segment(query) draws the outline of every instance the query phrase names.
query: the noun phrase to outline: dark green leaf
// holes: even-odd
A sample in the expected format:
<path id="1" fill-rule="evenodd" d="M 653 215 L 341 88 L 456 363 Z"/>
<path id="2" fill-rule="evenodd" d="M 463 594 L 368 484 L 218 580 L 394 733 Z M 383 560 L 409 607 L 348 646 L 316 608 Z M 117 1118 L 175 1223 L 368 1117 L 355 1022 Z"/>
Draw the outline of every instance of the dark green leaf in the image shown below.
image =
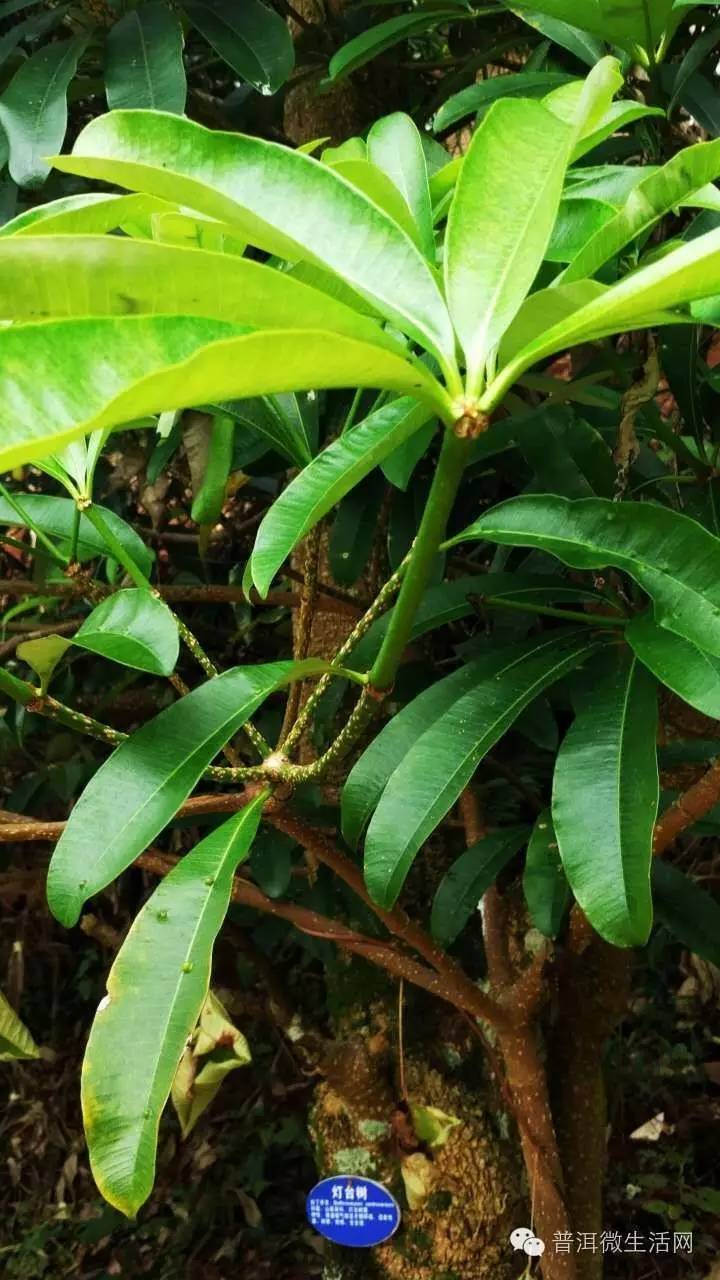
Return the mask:
<path id="1" fill-rule="evenodd" d="M 259 0 L 242 0 L 241 5 L 229 0 L 183 0 L 183 7 L 191 21 L 224 61 L 243 79 L 247 81 L 263 94 L 272 94 L 284 84 L 294 67 L 294 47 L 287 23 L 272 9 Z"/>
<path id="2" fill-rule="evenodd" d="M 402 14 L 370 28 L 346 43 L 331 57 L 329 65 L 329 76 L 333 81 L 351 73 L 386 50 L 414 35 L 433 30 L 437 25 L 451 20 L 458 12 L 449 8 L 435 10 L 425 9 L 421 12 Z"/>
<path id="3" fill-rule="evenodd" d="M 611 654 L 603 665 L 596 664 L 578 714 L 561 747 L 556 764 L 553 788 L 552 814 L 563 866 L 575 897 L 596 931 L 613 945 L 626 947 L 645 944 L 652 925 L 650 878 L 653 830 L 657 813 L 659 790 L 656 750 L 657 720 L 657 695 L 655 682 L 634 656 Z"/>
<path id="4" fill-rule="evenodd" d="M 485 755 L 514 722 L 521 711 L 544 689 L 587 658 L 597 645 L 585 629 L 532 641 L 501 652 L 493 652 L 473 664 L 475 679 L 472 689 L 457 697 L 415 741 L 388 781 L 369 826 L 365 846 L 365 879 L 373 900 L 386 907 L 393 905 L 418 850 L 457 800 Z"/>
<path id="5" fill-rule="evenodd" d="M 17 498 L 23 510 L 36 526 L 53 539 L 57 539 L 59 548 L 66 553 L 70 550 L 76 508 L 74 502 L 69 498 L 33 493 L 24 493 Z M 112 511 L 96 503 L 98 511 L 115 536 L 145 575 L 150 576 L 155 558 L 154 553 L 146 547 L 134 529 Z M 108 554 L 106 545 L 86 516 L 81 514 L 77 545 L 77 560 L 81 562 Z M 0 524 L 18 525 L 22 522 L 16 512 L 0 494 Z"/>
<path id="6" fill-rule="evenodd" d="M 528 844 L 523 877 L 523 890 L 533 925 L 548 938 L 557 938 L 572 898 L 561 861 L 550 810 L 546 809 L 539 815 Z"/>
<path id="7" fill-rule="evenodd" d="M 415 467 L 426 452 L 437 430 L 437 422 L 430 421 L 384 459 L 381 465 L 381 470 L 389 482 L 402 491 L 406 490 Z"/>
<path id="8" fill-rule="evenodd" d="M 347 843 L 353 847 L 357 845 L 389 779 L 423 731 L 435 722 L 443 712 L 474 685 L 476 678 L 475 665 L 459 669 L 432 685 L 395 715 L 365 750 L 349 774 L 342 793 L 342 832 Z"/>
<path id="9" fill-rule="evenodd" d="M 99 604 L 86 619 L 74 637 L 74 644 L 136 670 L 167 676 L 173 672 L 178 657 L 179 641 L 176 621 L 167 606 L 150 591 L 142 589 L 127 589 L 115 593 Z"/>
<path id="10" fill-rule="evenodd" d="M 211 425 L 206 458 L 201 483 L 194 494 L 191 512 L 192 519 L 201 524 L 213 524 L 220 518 L 233 459 L 235 432 L 235 422 L 233 417 L 227 414 L 221 413 L 214 416 Z"/>
<path id="11" fill-rule="evenodd" d="M 373 472 L 340 501 L 331 530 L 328 547 L 328 557 L 333 581 L 343 588 L 353 586 L 361 576 L 369 560 L 377 534 L 379 510 L 385 491 L 383 479 L 377 472 Z"/>
<path id="12" fill-rule="evenodd" d="M 52 858 L 48 876 L 48 903 L 57 920 L 69 927 L 77 921 L 84 901 L 112 881 L 147 847 L 179 808 L 214 757 L 273 690 L 296 678 L 323 670 L 326 664 L 312 662 L 296 664 L 285 662 L 231 669 L 201 685 L 158 714 L 127 739 L 98 770 L 78 800 Z M 118 797 L 122 797 L 122 810 L 118 813 Z M 115 815 L 112 824 L 108 824 L 108 814 Z"/>
<path id="13" fill-rule="evenodd" d="M 261 595 L 266 595 L 274 576 L 299 540 L 347 493 L 428 420 L 428 410 L 408 397 L 402 397 L 378 409 L 356 427 L 342 435 L 318 455 L 283 492 L 270 509 L 259 528 L 252 557 L 252 579 Z"/>
<path id="14" fill-rule="evenodd" d="M 87 41 L 85 36 L 79 36 L 68 40 L 51 42 L 30 56 L 20 67 L 0 98 L 0 124 L 7 135 L 10 146 L 9 168 L 11 177 L 20 186 L 36 187 L 44 182 L 51 170 L 46 158 L 60 150 L 64 139 L 67 120 L 66 92 Z"/>
<path id="15" fill-rule="evenodd" d="M 554 72 L 519 72 L 508 76 L 496 76 L 478 82 L 453 95 L 440 108 L 433 119 L 433 127 L 436 132 L 441 132 L 466 117 L 488 108 L 493 102 L 505 97 L 518 97 L 523 98 L 542 97 L 553 89 L 570 82 L 575 78 L 570 75 Z"/>
<path id="16" fill-rule="evenodd" d="M 625 631 L 627 640 L 642 663 L 649 668 L 658 679 L 691 705 L 709 717 L 720 718 L 720 658 L 700 650 L 697 646 L 662 627 L 656 625 L 650 613 L 645 613 L 634 618 Z"/>
<path id="17" fill-rule="evenodd" d="M 502 544 L 535 547 L 556 556 L 564 563 L 578 569 L 599 569 L 612 565 L 629 573 L 654 600 L 656 622 L 720 657 L 720 584 L 717 571 L 720 542 L 695 521 L 670 509 L 649 503 L 630 502 L 618 503 L 598 498 L 571 500 L 558 497 L 533 495 L 514 498 L 493 509 L 454 539 L 448 546 L 475 537 Z"/>
<path id="18" fill-rule="evenodd" d="M 536 488 L 574 498 L 593 495 L 609 496 L 613 493 L 617 472 L 610 451 L 599 433 L 570 409 L 560 406 L 546 406 L 517 423 L 517 441 L 520 449 L 537 478 Z"/>
<path id="19" fill-rule="evenodd" d="M 183 33 L 178 17 L 163 0 L 151 0 L 125 14 L 109 31 L 106 44 L 105 85 L 109 108 L 150 108 L 182 114 L 184 110 L 187 88 L 183 59 Z"/>
<path id="20" fill-rule="evenodd" d="M 480 904 L 482 897 L 527 838 L 528 827 L 511 827 L 492 832 L 468 849 L 456 860 L 439 885 L 433 901 L 431 917 L 431 931 L 434 938 L 444 947 L 450 946 L 456 939 Z"/>
<path id="21" fill-rule="evenodd" d="M 669 115 L 677 102 L 682 90 L 689 79 L 700 67 L 705 58 L 711 53 L 720 41 L 720 23 L 714 23 L 699 34 L 695 34 L 682 60 L 678 66 L 674 77 L 672 95 L 668 110 Z"/>
<path id="22" fill-rule="evenodd" d="M 566 49 L 581 61 L 592 67 L 602 58 L 605 52 L 604 42 L 590 35 L 579 27 L 561 19 L 548 17 L 541 13 L 531 9 L 524 9 L 517 12 L 526 22 L 555 43 Z"/>
<path id="23" fill-rule="evenodd" d="M 712 896 L 695 883 L 683 872 L 660 858 L 654 858 L 652 866 L 652 889 L 656 918 L 690 951 L 715 966 L 720 966 L 720 906 Z"/>

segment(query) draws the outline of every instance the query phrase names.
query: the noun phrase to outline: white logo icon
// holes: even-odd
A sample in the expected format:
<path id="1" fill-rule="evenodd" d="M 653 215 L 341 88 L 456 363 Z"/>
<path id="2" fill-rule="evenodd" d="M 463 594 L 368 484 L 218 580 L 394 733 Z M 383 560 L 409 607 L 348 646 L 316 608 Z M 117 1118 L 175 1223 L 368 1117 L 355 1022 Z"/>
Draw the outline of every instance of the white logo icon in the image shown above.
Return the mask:
<path id="1" fill-rule="evenodd" d="M 523 1251 L 527 1256 L 534 1257 L 541 1257 L 545 1250 L 545 1245 L 543 1241 L 534 1235 L 533 1231 L 526 1227 L 516 1228 L 511 1234 L 510 1241 L 513 1249 Z"/>

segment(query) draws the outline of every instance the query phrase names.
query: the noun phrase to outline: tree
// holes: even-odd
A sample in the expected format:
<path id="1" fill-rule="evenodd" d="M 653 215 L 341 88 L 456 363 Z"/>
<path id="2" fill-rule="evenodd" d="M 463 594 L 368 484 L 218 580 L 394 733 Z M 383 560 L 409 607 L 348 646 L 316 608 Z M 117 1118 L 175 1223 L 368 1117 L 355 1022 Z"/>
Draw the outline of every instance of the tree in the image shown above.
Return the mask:
<path id="1" fill-rule="evenodd" d="M 4 468 L 36 464 L 66 489 L 67 499 L 4 490 L 4 521 L 30 526 L 57 573 L 53 588 L 93 605 L 71 640 L 41 637 L 20 653 L 41 678 L 39 688 L 6 671 L 0 685 L 11 700 L 116 747 L 82 792 L 57 845 L 48 877 L 49 906 L 62 925 L 73 926 L 87 900 L 136 862 L 165 877 L 138 916 L 116 959 L 86 1052 L 82 1100 L 93 1171 L 103 1196 L 132 1215 L 151 1192 L 159 1118 L 208 997 L 212 949 L 231 899 L 284 918 L 457 1009 L 486 1045 L 497 1086 L 517 1128 L 546 1278 L 598 1277 L 603 1259 L 550 1248 L 573 1231 L 600 1232 L 605 1121 L 600 1055 L 627 1001 L 631 949 L 648 943 L 655 910 L 683 942 L 716 961 L 715 904 L 676 868 L 652 863 L 720 794 L 716 767 L 658 817 L 658 686 L 714 717 L 720 653 L 716 530 L 702 503 L 715 475 L 700 411 L 695 439 L 674 432 L 654 409 L 660 368 L 650 332 L 660 328 L 672 353 L 713 317 L 720 285 L 720 230 L 648 248 L 648 235 L 679 205 L 715 209 L 720 143 L 696 143 L 661 167 L 577 165 L 618 123 L 619 63 L 604 56 L 586 77 L 554 87 L 541 99 L 504 96 L 487 109 L 464 157 L 446 160 L 400 112 L 318 159 L 257 138 L 211 131 L 171 113 L 118 110 L 91 122 L 56 168 L 133 193 L 39 206 L 4 227 L 0 247 L 0 397 Z M 264 599 L 304 538 L 304 576 L 293 655 L 219 671 L 159 589 L 138 534 L 94 501 L 94 469 L 109 437 L 188 408 L 204 414 L 205 456 L 192 514 L 203 527 L 217 520 L 245 431 L 299 470 L 262 518 L 242 585 Z M 421 458 L 433 475 L 413 542 L 333 655 L 309 653 L 310 619 L 318 600 L 319 524 L 338 507 L 333 534 L 351 556 L 378 466 L 401 494 Z M 181 641 L 209 677 L 126 738 L 50 696 L 52 675 L 74 645 L 151 676 L 173 676 Z M 292 838 L 356 896 L 350 924 L 292 901 L 281 905 L 237 874 L 262 823 Z M 514 779 L 535 821 L 505 823 L 478 803 L 479 766 L 518 728 L 548 754 L 533 787 Z M 452 621 L 497 618 L 415 697 L 396 688 L 409 645 Z M 412 1213 L 425 1211 L 446 1133 L 410 1107 L 411 1142 L 400 1161 Z M 468 846 L 436 882 L 432 902 L 406 878 L 458 805 Z M 229 816 L 177 863 L 150 846 L 177 814 L 200 806 Z M 351 391 L 342 429 L 317 450 L 312 408 L 320 392 Z M 515 1195 L 509 1173 L 493 1215 L 492 1274 L 503 1275 Z M 308 820 L 303 788 L 341 779 L 340 809 L 329 822 Z M 453 950 L 481 898 L 487 985 L 477 985 L 477 960 Z M 272 743 L 252 723 L 268 698 L 290 685 L 283 727 Z M 124 585 L 109 593 L 76 567 L 101 555 L 116 563 Z M 678 466 L 700 489 L 691 514 L 672 498 Z M 484 488 L 487 462 L 519 450 L 509 483 L 501 473 Z M 317 759 L 298 759 L 314 721 L 325 741 Z M 317 713 L 359 689 L 343 723 Z M 464 576 L 445 574 L 443 554 L 465 547 Z M 384 1128 L 367 1140 L 384 1163 L 394 1149 Z M 595 427 L 573 409 L 589 402 L 608 413 Z M 635 355 L 606 341 L 639 330 Z M 128 1078 L 120 1046 L 134 1043 L 137 1070 Z M 194 797 L 201 779 L 232 789 Z M 603 384 L 617 373 L 622 389 L 603 402 Z M 542 365 L 565 359 L 568 381 Z M 477 1255 L 451 1263 L 477 1269 Z"/>

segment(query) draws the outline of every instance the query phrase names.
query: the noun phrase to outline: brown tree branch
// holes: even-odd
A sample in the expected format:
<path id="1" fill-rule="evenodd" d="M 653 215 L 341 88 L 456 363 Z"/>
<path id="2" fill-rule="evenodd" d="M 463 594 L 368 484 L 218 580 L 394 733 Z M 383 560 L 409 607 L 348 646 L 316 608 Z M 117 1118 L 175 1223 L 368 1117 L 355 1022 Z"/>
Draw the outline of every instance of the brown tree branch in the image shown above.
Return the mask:
<path id="1" fill-rule="evenodd" d="M 114 593 L 116 588 L 81 577 L 41 585 L 24 579 L 6 579 L 0 585 L 0 595 L 22 596 L 39 594 L 61 598 L 79 598 L 92 592 L 93 598 L 101 599 Z M 153 588 L 167 603 L 208 604 L 213 603 L 243 604 L 249 601 L 241 586 L 223 585 L 191 586 L 171 586 L 159 585 Z M 324 612 L 341 614 L 357 619 L 363 608 L 357 603 L 339 597 L 320 585 L 318 598 Z M 296 607 L 301 600 L 298 594 L 280 591 L 271 592 L 265 597 L 261 597 L 254 589 L 248 594 L 252 605 L 270 607 Z"/>
<path id="2" fill-rule="evenodd" d="M 293 837 L 319 862 L 323 863 L 348 885 L 377 916 L 392 935 L 411 947 L 437 971 L 442 983 L 434 992 L 470 1014 L 487 1022 L 497 1030 L 509 1021 L 508 1016 L 494 1000 L 476 986 L 460 966 L 439 947 L 429 935 L 397 906 L 388 911 L 380 907 L 369 895 L 361 872 L 335 844 L 328 834 L 310 826 L 282 806 L 267 812 L 268 819 L 276 828 Z"/>
<path id="3" fill-rule="evenodd" d="M 507 916 L 503 899 L 497 887 L 494 883 L 486 891 L 482 899 L 481 909 L 483 936 L 489 976 L 492 988 L 499 993 L 510 987 L 513 980 L 513 973 L 508 946 Z M 476 794 L 468 786 L 460 797 L 460 809 L 465 828 L 467 846 L 472 848 L 486 833 L 487 829 L 483 820 Z"/>
<path id="4" fill-rule="evenodd" d="M 720 760 L 714 762 L 699 780 L 679 796 L 657 821 L 654 834 L 653 851 L 656 856 L 660 856 L 668 850 L 678 836 L 686 829 L 705 816 L 720 800 Z"/>

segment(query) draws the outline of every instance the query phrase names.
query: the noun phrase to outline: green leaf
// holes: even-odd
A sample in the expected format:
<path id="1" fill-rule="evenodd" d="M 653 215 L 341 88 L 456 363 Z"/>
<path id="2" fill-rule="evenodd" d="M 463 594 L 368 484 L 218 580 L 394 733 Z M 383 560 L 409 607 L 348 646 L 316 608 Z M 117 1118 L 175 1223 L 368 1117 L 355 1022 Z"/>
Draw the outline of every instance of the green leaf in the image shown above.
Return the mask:
<path id="1" fill-rule="evenodd" d="M 583 31 L 633 52 L 639 47 L 652 54 L 660 41 L 668 23 L 673 6 L 673 0 L 585 0 L 581 13 Z M 527 5 L 524 0 L 513 0 L 513 7 L 522 15 L 526 9 L 571 23 L 578 18 L 578 10 L 574 0 L 530 0 Z"/>
<path id="2" fill-rule="evenodd" d="M 294 66 L 294 46 L 288 25 L 273 9 L 258 0 L 244 0 L 240 6 L 229 0 L 183 0 L 182 7 L 190 20 L 224 61 L 243 79 L 247 81 L 263 94 L 273 94 L 285 83 Z"/>
<path id="3" fill-rule="evenodd" d="M 695 883 L 683 872 L 660 858 L 654 858 L 652 866 L 652 891 L 656 917 L 690 952 L 715 965 L 720 965 L 720 906 L 712 896 Z"/>
<path id="4" fill-rule="evenodd" d="M 107 993 L 96 1013 L 85 1054 L 82 1073 L 82 1108 L 93 1176 L 105 1200 L 132 1218 L 153 1189 L 159 1120 L 167 1101 L 179 1061 L 208 993 L 213 947 L 229 906 L 234 873 L 238 864 L 248 856 L 268 792 L 264 793 L 210 834 L 180 860 L 139 912 L 114 962 L 107 981 Z"/>
<path id="5" fill-rule="evenodd" d="M 419 233 L 411 213 L 402 195 L 392 181 L 383 170 L 365 159 L 348 158 L 332 162 L 329 167 L 338 175 L 348 182 L 371 201 L 374 206 L 390 217 L 410 238 L 419 247 Z"/>
<path id="6" fill-rule="evenodd" d="M 114 112 L 97 118 L 81 132 L 72 155 L 55 158 L 57 168 L 169 199 L 237 227 L 240 238 L 292 262 L 302 258 L 330 269 L 372 302 L 382 314 L 451 365 L 454 360 L 454 337 L 444 301 L 428 264 L 407 235 L 374 204 L 329 168 L 311 157 L 264 140 L 211 130 L 168 113 Z"/>
<path id="7" fill-rule="evenodd" d="M 518 446 L 536 476 L 535 488 L 552 492 L 571 498 L 581 498 L 596 494 L 605 497 L 613 494 L 617 478 L 617 469 L 609 449 L 601 435 L 566 406 L 547 404 L 518 422 L 516 436 Z"/>
<path id="8" fill-rule="evenodd" d="M 326 663 L 298 663 L 284 662 L 232 669 L 204 683 L 155 716 L 121 744 L 94 775 L 77 802 L 54 853 L 48 873 L 48 902 L 55 917 L 68 928 L 77 922 L 84 901 L 111 882 L 152 842 L 190 793 L 207 766 L 237 730 L 249 719 L 270 693 L 288 682 L 325 669 Z M 118 813 L 118 796 L 122 796 L 122 812 Z M 109 827 L 108 814 L 115 815 Z"/>
<path id="9" fill-rule="evenodd" d="M 592 151 L 603 142 L 617 133 L 626 131 L 629 126 L 642 118 L 665 116 L 665 112 L 659 107 L 655 108 L 627 100 L 621 100 L 610 104 L 601 119 L 577 142 L 572 155 L 573 162 Z"/>
<path id="10" fill-rule="evenodd" d="M 130 316 L 61 320 L 0 328 L 0 419 L 3 423 L 0 471 L 52 453 L 70 441 L 101 427 L 129 423 L 166 409 L 307 388 L 377 386 L 415 395 L 446 420 L 452 415 L 447 396 L 420 362 L 413 364 L 378 346 L 318 330 L 298 329 L 239 334 L 238 327 L 227 322 L 179 316 Z M 45 392 L 52 385 L 52 400 Z"/>
<path id="11" fill-rule="evenodd" d="M 394 904 L 418 850 L 454 804 L 485 755 L 513 723 L 520 713 L 541 691 L 588 657 L 598 645 L 585 631 L 555 634 L 498 653 L 491 653 L 474 665 L 476 678 L 472 689 L 461 695 L 416 739 L 387 783 L 368 829 L 365 845 L 365 881 L 374 900 L 386 908 Z"/>
<path id="12" fill-rule="evenodd" d="M 381 506 L 386 489 L 382 476 L 375 470 L 348 494 L 342 500 L 338 506 L 328 540 L 328 561 L 333 581 L 340 587 L 351 587 L 358 581 L 366 567 L 377 539 L 378 524 Z"/>
<path id="13" fill-rule="evenodd" d="M 111 109 L 126 108 L 150 108 L 178 113 L 184 113 L 187 88 L 183 59 L 183 33 L 179 18 L 163 0 L 151 0 L 124 14 L 108 31 L 105 61 L 105 85 L 108 105 Z"/>
<path id="14" fill-rule="evenodd" d="M 572 568 L 597 569 L 612 566 L 626 571 L 654 599 L 656 623 L 720 657 L 720 584 L 717 573 L 720 542 L 697 522 L 668 508 L 637 502 L 616 503 L 599 497 L 572 501 L 561 497 L 528 495 L 512 499 L 490 511 L 447 545 L 478 537 L 505 545 L 531 546 L 550 553 Z"/>
<path id="15" fill-rule="evenodd" d="M 601 19 L 606 25 L 608 39 L 630 49 L 636 45 L 653 55 L 672 22 L 673 0 L 597 0 Z"/>
<path id="16" fill-rule="evenodd" d="M 626 639 L 639 659 L 658 679 L 686 702 L 708 716 L 720 719 L 720 658 L 705 652 L 690 642 L 656 624 L 649 612 L 634 618 L 625 630 Z"/>
<path id="17" fill-rule="evenodd" d="M 652 924 L 650 876 L 653 832 L 659 797 L 658 770 L 656 754 L 657 698 L 655 681 L 633 656 L 612 654 L 605 665 L 595 664 L 592 681 L 574 722 L 560 747 L 554 775 L 552 813 L 562 864 L 575 897 L 595 929 L 612 945 L 628 947 L 646 943 Z"/>
<path id="18" fill-rule="evenodd" d="M 9 169 L 11 178 L 20 186 L 37 187 L 43 184 L 51 170 L 46 158 L 59 150 L 64 139 L 67 122 L 66 92 L 87 42 L 86 37 L 80 36 L 67 40 L 48 43 L 23 62 L 0 98 L 0 124 L 7 135 L 10 147 Z"/>
<path id="19" fill-rule="evenodd" d="M 412 436 L 389 455 L 381 464 L 381 469 L 387 480 L 397 488 L 406 491 L 414 469 L 426 452 L 437 430 L 437 421 L 430 420 Z"/>
<path id="20" fill-rule="evenodd" d="M 569 284 L 561 284 L 537 291 L 526 298 L 504 335 L 500 344 L 499 357 L 501 364 L 511 361 L 517 354 L 552 327 L 566 320 L 591 301 L 607 292 L 607 286 L 593 280 L 584 280 Z"/>
<path id="21" fill-rule="evenodd" d="M 452 945 L 480 904 L 482 897 L 527 838 L 528 827 L 506 827 L 487 835 L 460 855 L 440 883 L 433 900 L 430 926 L 433 937 L 444 947 Z"/>
<path id="22" fill-rule="evenodd" d="M 403 348 L 370 319 L 287 274 L 251 260 L 200 249 L 171 246 L 113 236 L 79 235 L 57 237 L 35 235 L 31 240 L 15 237 L 0 241 L 0 316 L 15 320 L 39 320 L 55 317 L 153 315 L 158 311 L 158 280 L 162 281 L 163 310 L 165 314 L 204 316 L 210 319 L 228 320 L 260 329 L 289 328 L 324 329 L 376 344 L 404 356 Z"/>
<path id="23" fill-rule="evenodd" d="M 299 540 L 346 494 L 399 446 L 428 421 L 428 410 L 407 397 L 402 397 L 382 407 L 319 453 L 315 459 L 295 478 L 274 503 L 259 527 L 252 556 L 252 576 L 257 590 L 265 596 L 276 573 Z"/>
<path id="24" fill-rule="evenodd" d="M 58 635 L 50 635 L 27 641 L 17 646 L 17 656 L 33 670 L 39 678 L 42 696 L 46 693 L 53 674 L 58 664 L 73 642 Z"/>
<path id="25" fill-rule="evenodd" d="M 697 71 L 682 85 L 679 95 L 680 104 L 711 136 L 716 137 L 720 134 L 720 105 L 714 80 Z"/>
<path id="26" fill-rule="evenodd" d="M 572 898 L 560 858 L 551 812 L 548 808 L 538 816 L 528 844 L 523 877 L 523 890 L 528 909 L 534 926 L 546 937 L 557 938 Z"/>
<path id="27" fill-rule="evenodd" d="M 377 121 L 369 131 L 367 142 L 369 160 L 387 175 L 400 193 L 415 223 L 421 251 L 431 261 L 435 261 L 435 246 L 427 165 L 421 137 L 411 117 L 399 111 Z"/>
<path id="28" fill-rule="evenodd" d="M 218 414 L 212 420 L 207 455 L 201 484 L 194 495 L 191 511 L 191 518 L 199 524 L 213 524 L 220 518 L 232 465 L 235 437 L 235 422 L 232 416 L 225 414 Z"/>
<path id="29" fill-rule="evenodd" d="M 484 112 L 497 100 L 512 97 L 527 99 L 543 96 L 553 89 L 573 81 L 574 77 L 563 72 L 520 72 L 505 76 L 494 76 L 466 87 L 446 100 L 433 117 L 433 130 L 439 134 L 469 115 Z"/>
<path id="30" fill-rule="evenodd" d="M 303 467 L 311 460 L 312 453 L 305 426 L 299 413 L 289 411 L 289 397 L 283 395 L 259 397 L 246 400 L 228 401 L 210 407 L 228 414 L 246 431 L 238 433 L 242 439 L 248 428 L 266 438 L 268 445 L 288 457 L 294 466 Z"/>
<path id="31" fill-rule="evenodd" d="M 125 589 L 115 593 L 99 604 L 85 620 L 74 637 L 74 643 L 85 649 L 134 669 L 164 676 L 171 675 L 177 662 L 179 643 L 177 624 L 169 608 L 150 591 L 142 589 Z"/>
<path id="32" fill-rule="evenodd" d="M 474 135 L 459 176 L 448 219 L 445 261 L 446 289 L 451 315 L 466 356 L 468 395 L 477 394 L 482 382 L 485 362 L 515 316 L 541 265 L 558 209 L 571 137 L 570 130 L 537 102 L 508 100 L 494 104 Z"/>
<path id="33" fill-rule="evenodd" d="M 427 729 L 459 698 L 474 686 L 476 675 L 475 664 L 470 664 L 433 684 L 414 699 L 390 720 L 362 754 L 350 772 L 343 789 L 341 804 L 343 838 L 352 847 L 356 847 L 365 828 L 390 778 L 423 731 Z"/>
<path id="34" fill-rule="evenodd" d="M 457 10 L 448 8 L 403 14 L 371 27 L 346 43 L 330 59 L 328 71 L 330 80 L 337 80 L 351 73 L 386 50 L 414 35 L 433 30 L 436 26 L 457 16 Z"/>
<path id="35" fill-rule="evenodd" d="M 610 334 L 648 325 L 688 321 L 690 317 L 664 310 L 720 293 L 720 229 L 716 229 L 673 250 L 657 261 L 635 272 L 577 311 L 566 320 L 554 325 L 526 347 L 502 369 L 481 401 L 481 408 L 486 410 L 500 402 L 505 393 L 524 370 L 548 355 Z"/>
<path id="36" fill-rule="evenodd" d="M 547 262 L 568 263 L 573 260 L 591 238 L 613 219 L 614 213 L 613 207 L 604 202 L 591 199 L 563 199 L 558 210 L 558 215 L 545 256 Z"/>
<path id="37" fill-rule="evenodd" d="M 587 601 L 596 605 L 606 603 L 599 594 L 558 576 L 499 572 L 459 578 L 435 586 L 426 591 L 415 614 L 410 639 L 415 640 L 431 631 L 458 619 L 482 612 L 496 600 L 505 600 L 525 604 L 532 610 L 533 604 L 573 603 Z M 377 653 L 392 616 L 392 609 L 374 622 L 366 634 L 353 649 L 353 666 L 362 670 L 368 669 Z M 528 435 L 532 427 L 531 421 L 528 425 Z"/>
<path id="38" fill-rule="evenodd" d="M 28 1030 L 20 1020 L 4 995 L 0 991 L 0 1061 L 14 1061 L 22 1059 L 35 1059 L 40 1056 L 40 1052 Z"/>
<path id="39" fill-rule="evenodd" d="M 672 95 L 668 108 L 669 116 L 677 103 L 683 88 L 689 79 L 701 66 L 706 57 L 711 53 L 720 41 L 720 23 L 714 23 L 706 28 L 702 33 L 695 35 L 677 69 L 673 82 Z"/>
<path id="40" fill-rule="evenodd" d="M 58 540 L 59 549 L 68 553 L 72 542 L 76 505 L 71 499 L 52 495 L 23 493 L 21 497 L 21 505 L 28 518 L 47 535 Z M 108 525 L 115 536 L 146 576 L 151 574 L 155 558 L 154 553 L 146 547 L 135 530 L 110 509 L 95 503 L 103 519 Z M 107 555 L 107 548 L 100 536 L 85 515 L 81 514 L 77 543 L 77 560 L 81 563 L 93 558 Z M 4 497 L 0 496 L 0 525 L 18 525 L 22 523 L 15 509 L 8 504 Z"/>
<path id="41" fill-rule="evenodd" d="M 598 128 L 612 105 L 613 97 L 623 85 L 623 76 L 617 58 L 608 56 L 601 59 L 584 80 L 577 80 L 553 90 L 543 99 L 543 105 L 573 129 L 572 158 L 576 160 L 578 150 L 584 138 Z"/>
<path id="42" fill-rule="evenodd" d="M 0 237 L 71 234 L 100 235 L 157 212 L 174 210 L 175 206 L 164 200 L 144 195 L 121 196 L 114 194 L 85 193 L 81 195 L 69 196 L 24 210 L 0 228 Z"/>
<path id="43" fill-rule="evenodd" d="M 531 9 L 513 10 L 527 23 L 555 43 L 566 49 L 581 61 L 592 67 L 601 59 L 605 51 L 604 43 L 580 28 L 564 20 L 550 17 Z"/>
<path id="44" fill-rule="evenodd" d="M 5 63 L 21 43 L 30 43 L 62 23 L 70 7 L 69 5 L 58 5 L 48 12 L 35 14 L 21 21 L 17 21 L 14 25 L 7 21 L 13 10 L 12 5 L 6 2 L 2 7 L 4 32 L 0 38 L 0 66 Z M 20 9 L 31 6 L 21 4 Z M 38 0 L 31 0 L 36 4 Z"/>
<path id="45" fill-rule="evenodd" d="M 666 164 L 640 182 L 630 193 L 623 207 L 590 238 L 560 277 L 564 284 L 593 276 L 601 266 L 632 241 L 642 236 L 660 220 L 700 188 L 720 175 L 720 140 L 684 148 Z"/>

